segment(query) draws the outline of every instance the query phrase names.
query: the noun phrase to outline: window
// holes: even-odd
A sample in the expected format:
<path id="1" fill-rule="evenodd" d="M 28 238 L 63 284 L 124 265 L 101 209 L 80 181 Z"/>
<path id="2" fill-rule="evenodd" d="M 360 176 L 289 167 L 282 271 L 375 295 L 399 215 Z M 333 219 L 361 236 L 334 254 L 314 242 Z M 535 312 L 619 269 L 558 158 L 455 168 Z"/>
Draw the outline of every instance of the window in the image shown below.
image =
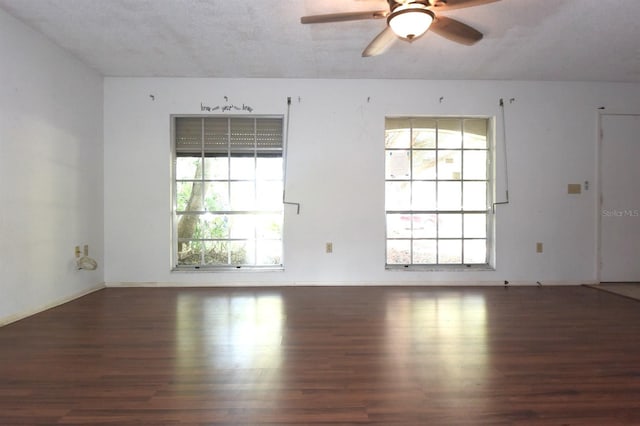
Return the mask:
<path id="1" fill-rule="evenodd" d="M 176 269 L 256 268 L 282 268 L 283 184 L 283 117 L 208 117 L 173 117 L 174 141 L 174 265 Z"/>
<path id="2" fill-rule="evenodd" d="M 386 221 L 386 264 L 388 268 L 400 267 L 405 268 L 415 265 L 489 266 L 491 217 L 488 213 L 490 204 L 490 161 L 488 135 L 490 120 L 485 118 L 387 118 L 385 125 L 385 199 Z"/>

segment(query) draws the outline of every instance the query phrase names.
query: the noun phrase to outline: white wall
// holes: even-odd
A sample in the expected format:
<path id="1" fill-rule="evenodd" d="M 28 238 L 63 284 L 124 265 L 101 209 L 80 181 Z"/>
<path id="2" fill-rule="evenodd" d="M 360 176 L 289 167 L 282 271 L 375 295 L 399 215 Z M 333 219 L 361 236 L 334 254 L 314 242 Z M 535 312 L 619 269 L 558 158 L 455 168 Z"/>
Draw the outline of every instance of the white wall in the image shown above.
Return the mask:
<path id="1" fill-rule="evenodd" d="M 499 283 L 506 279 L 514 283 L 579 283 L 596 281 L 598 207 L 596 202 L 598 106 L 606 106 L 608 111 L 640 111 L 640 84 L 458 81 L 411 81 L 107 78 L 105 82 L 105 280 L 107 284 L 144 283 L 207 285 L 344 283 L 348 284 L 443 283 Z M 251 106 L 254 114 L 286 114 L 286 97 L 292 97 L 289 145 L 288 199 L 301 203 L 301 214 L 296 216 L 294 207 L 287 208 L 285 220 L 285 272 L 186 273 L 170 272 L 170 114 L 199 114 L 201 103 L 211 106 L 230 104 Z M 396 272 L 384 270 L 384 167 L 383 140 L 385 115 L 475 115 L 496 117 L 499 155 L 503 141 L 499 98 L 506 100 L 506 120 L 511 204 L 497 207 L 497 267 L 495 271 L 455 272 Z M 591 189 L 580 195 L 567 195 L 567 183 L 591 182 Z M 324 243 L 330 241 L 334 243 L 334 254 L 324 254 Z M 535 243 L 544 242 L 544 254 L 535 254 Z M 499 175 L 503 177 L 504 167 L 499 162 Z"/>
<path id="2" fill-rule="evenodd" d="M 0 208 L 0 325 L 87 292 L 103 284 L 103 209 L 102 76 L 83 65 L 69 54 L 4 12 L 0 11 Z M 91 254 L 101 264 L 95 272 L 76 271 L 74 267 L 74 246 L 89 244 Z"/>

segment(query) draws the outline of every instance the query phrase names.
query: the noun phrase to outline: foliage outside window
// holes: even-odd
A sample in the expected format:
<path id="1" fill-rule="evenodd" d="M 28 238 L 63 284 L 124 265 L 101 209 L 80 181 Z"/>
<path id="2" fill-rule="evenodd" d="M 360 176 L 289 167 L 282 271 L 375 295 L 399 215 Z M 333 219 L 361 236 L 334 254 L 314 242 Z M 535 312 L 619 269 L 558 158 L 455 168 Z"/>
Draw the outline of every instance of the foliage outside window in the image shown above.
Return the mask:
<path id="1" fill-rule="evenodd" d="M 174 266 L 178 269 L 193 269 L 282 267 L 283 187 L 283 129 L 281 117 L 174 117 L 175 150 L 174 177 Z"/>
<path id="2" fill-rule="evenodd" d="M 485 118 L 387 118 L 385 126 L 385 199 L 386 221 L 386 264 L 388 268 L 400 267 L 405 268 L 415 265 L 444 265 L 487 266 L 489 262 L 489 253 L 491 218 L 488 212 L 490 204 L 490 162 L 488 136 L 489 120 Z"/>

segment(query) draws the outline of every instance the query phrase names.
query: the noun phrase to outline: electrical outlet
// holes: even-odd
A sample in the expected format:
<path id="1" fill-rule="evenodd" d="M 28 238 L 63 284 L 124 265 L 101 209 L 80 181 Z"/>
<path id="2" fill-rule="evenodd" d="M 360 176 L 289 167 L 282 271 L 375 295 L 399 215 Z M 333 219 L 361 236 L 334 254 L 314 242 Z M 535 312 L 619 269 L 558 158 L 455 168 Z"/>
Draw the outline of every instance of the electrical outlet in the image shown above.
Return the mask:
<path id="1" fill-rule="evenodd" d="M 327 242 L 325 247 L 326 253 L 332 253 L 333 251 L 333 243 L 331 242 Z"/>
<path id="2" fill-rule="evenodd" d="M 541 242 L 537 242 L 536 245 L 536 253 L 542 253 L 543 251 L 543 243 Z"/>

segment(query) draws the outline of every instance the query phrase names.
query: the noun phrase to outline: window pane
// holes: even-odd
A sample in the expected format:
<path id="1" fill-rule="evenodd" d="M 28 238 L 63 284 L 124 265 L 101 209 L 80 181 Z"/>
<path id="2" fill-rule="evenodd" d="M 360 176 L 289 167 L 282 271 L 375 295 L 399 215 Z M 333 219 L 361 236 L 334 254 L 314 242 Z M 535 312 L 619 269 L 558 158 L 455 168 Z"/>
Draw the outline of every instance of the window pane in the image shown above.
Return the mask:
<path id="1" fill-rule="evenodd" d="M 461 183 L 457 182 L 438 182 L 438 192 L 437 196 L 438 200 L 437 205 L 438 210 L 459 210 L 461 207 L 462 196 L 461 191 Z"/>
<path id="2" fill-rule="evenodd" d="M 229 237 L 229 218 L 225 215 L 220 215 L 209 213 L 201 215 L 199 223 L 199 233 L 193 237 L 207 239 L 224 239 Z"/>
<path id="3" fill-rule="evenodd" d="M 229 184 L 226 182 L 208 182 L 204 185 L 206 190 L 205 195 L 204 210 L 208 211 L 229 210 L 229 190 L 228 192 Z"/>
<path id="4" fill-rule="evenodd" d="M 277 265 L 282 263 L 281 257 L 282 249 L 282 241 L 278 240 L 268 240 L 264 241 L 257 241 L 257 256 L 256 263 L 260 265 Z"/>
<path id="5" fill-rule="evenodd" d="M 408 179 L 411 177 L 410 172 L 411 171 L 410 164 L 410 151 L 406 150 L 395 150 L 386 152 L 386 163 L 385 167 L 386 173 L 386 179 Z"/>
<path id="6" fill-rule="evenodd" d="M 178 180 L 199 179 L 201 178 L 201 170 L 199 170 L 199 166 L 201 166 L 202 159 L 199 157 L 177 157 L 176 160 L 176 174 L 175 178 Z"/>
<path id="7" fill-rule="evenodd" d="M 385 148 L 410 148 L 410 122 L 408 119 L 394 118 L 387 118 L 385 124 L 386 131 L 385 132 Z"/>
<path id="8" fill-rule="evenodd" d="M 438 240 L 438 263 L 445 264 L 462 264 L 462 240 Z"/>
<path id="9" fill-rule="evenodd" d="M 281 180 L 283 175 L 283 165 L 281 157 L 258 157 L 256 160 L 256 178 L 259 180 Z"/>
<path id="10" fill-rule="evenodd" d="M 411 187 L 409 182 L 386 182 L 386 196 L 385 198 L 386 210 L 408 210 L 411 206 Z"/>
<path id="11" fill-rule="evenodd" d="M 412 231 L 413 238 L 437 238 L 437 223 L 436 225 L 437 218 L 437 214 L 414 214 L 413 217 L 413 233 Z"/>
<path id="12" fill-rule="evenodd" d="M 464 234 L 465 238 L 486 238 L 486 214 L 464 214 Z"/>
<path id="13" fill-rule="evenodd" d="M 411 264 L 411 240 L 387 240 L 387 264 Z"/>
<path id="14" fill-rule="evenodd" d="M 203 210 L 202 191 L 202 183 L 196 182 L 177 182 L 176 187 L 176 207 L 177 211 L 199 211 Z"/>
<path id="15" fill-rule="evenodd" d="M 462 167 L 461 160 L 461 151 L 457 150 L 456 151 L 438 150 L 438 180 L 460 180 L 461 178 Z"/>
<path id="16" fill-rule="evenodd" d="M 228 179 L 229 164 L 228 157 L 210 157 L 204 159 L 205 169 L 205 179 Z"/>
<path id="17" fill-rule="evenodd" d="M 464 195 L 463 206 L 465 210 L 487 210 L 486 190 L 487 186 L 486 182 L 463 182 L 464 191 Z"/>
<path id="18" fill-rule="evenodd" d="M 440 119 L 438 122 L 438 149 L 449 148 L 462 148 L 462 124 L 460 119 Z"/>
<path id="19" fill-rule="evenodd" d="M 230 215 L 230 239 L 254 239 L 256 230 L 255 229 L 255 219 L 254 215 L 244 214 L 239 214 L 235 215 Z"/>
<path id="20" fill-rule="evenodd" d="M 415 210 L 436 210 L 436 182 L 426 182 L 414 181 L 412 187 L 412 208 Z"/>
<path id="21" fill-rule="evenodd" d="M 258 239 L 282 239 L 282 214 L 274 214 L 272 215 L 260 215 L 256 217 L 256 234 Z"/>
<path id="22" fill-rule="evenodd" d="M 283 194 L 283 187 L 281 181 L 257 181 L 257 191 L 256 195 L 257 199 L 257 208 L 261 210 L 282 210 Z"/>
<path id="23" fill-rule="evenodd" d="M 194 239 L 201 238 L 201 234 L 200 215 L 181 214 L 177 216 L 178 220 L 177 225 L 177 237 L 180 239 Z"/>
<path id="24" fill-rule="evenodd" d="M 412 143 L 413 148 L 436 148 L 436 121 L 432 119 L 421 119 L 419 118 L 412 121 L 413 129 L 413 145 Z"/>
<path id="25" fill-rule="evenodd" d="M 411 238 L 411 214 L 386 214 L 387 238 Z"/>
<path id="26" fill-rule="evenodd" d="M 255 243 L 252 241 L 232 241 L 227 244 L 229 244 L 231 260 L 231 264 L 236 265 L 240 265 L 255 264 Z"/>
<path id="27" fill-rule="evenodd" d="M 219 155 L 228 156 L 229 148 L 229 144 L 228 119 L 223 117 L 212 117 L 202 118 L 198 119 L 201 121 L 200 126 L 204 125 L 202 130 L 204 131 L 204 151 L 207 153 L 214 153 Z"/>
<path id="28" fill-rule="evenodd" d="M 438 214 L 438 238 L 462 238 L 462 214 Z"/>
<path id="29" fill-rule="evenodd" d="M 255 135 L 255 121 L 251 118 L 237 118 L 230 121 L 230 147 L 233 152 L 243 151 L 249 153 L 255 152 L 255 144 L 256 140 Z"/>
<path id="30" fill-rule="evenodd" d="M 412 179 L 428 179 L 432 180 L 436 178 L 436 150 L 420 150 L 418 151 L 413 151 L 413 165 L 412 163 L 413 172 Z"/>
<path id="31" fill-rule="evenodd" d="M 487 151 L 464 151 L 464 163 L 463 178 L 466 180 L 487 180 Z"/>
<path id="32" fill-rule="evenodd" d="M 230 203 L 232 210 L 253 210 L 255 206 L 255 197 L 254 182 L 231 182 L 230 184 L 231 188 Z"/>
<path id="33" fill-rule="evenodd" d="M 230 180 L 253 180 L 255 177 L 255 159 L 252 157 L 231 157 L 230 162 Z"/>
<path id="34" fill-rule="evenodd" d="M 487 261 L 486 254 L 487 256 L 486 247 L 486 240 L 464 240 L 464 263 L 469 264 L 485 264 Z"/>
<path id="35" fill-rule="evenodd" d="M 229 260 L 229 256 L 228 249 L 229 249 L 228 242 L 224 241 L 208 241 L 203 243 L 206 251 L 205 254 L 205 264 L 214 265 L 220 265 L 227 264 Z"/>
<path id="36" fill-rule="evenodd" d="M 390 130 L 386 132 L 385 145 L 386 148 L 406 148 L 410 146 L 410 133 L 409 129 L 397 129 L 395 130 Z"/>
<path id="37" fill-rule="evenodd" d="M 437 264 L 437 244 L 436 240 L 413 240 L 413 264 Z"/>
<path id="38" fill-rule="evenodd" d="M 201 263 L 201 258 L 203 245 L 201 241 L 187 241 L 183 242 L 178 242 L 178 265 L 196 265 Z"/>
<path id="39" fill-rule="evenodd" d="M 487 119 L 466 119 L 464 122 L 464 148 L 478 148 L 483 149 L 487 148 Z"/>

